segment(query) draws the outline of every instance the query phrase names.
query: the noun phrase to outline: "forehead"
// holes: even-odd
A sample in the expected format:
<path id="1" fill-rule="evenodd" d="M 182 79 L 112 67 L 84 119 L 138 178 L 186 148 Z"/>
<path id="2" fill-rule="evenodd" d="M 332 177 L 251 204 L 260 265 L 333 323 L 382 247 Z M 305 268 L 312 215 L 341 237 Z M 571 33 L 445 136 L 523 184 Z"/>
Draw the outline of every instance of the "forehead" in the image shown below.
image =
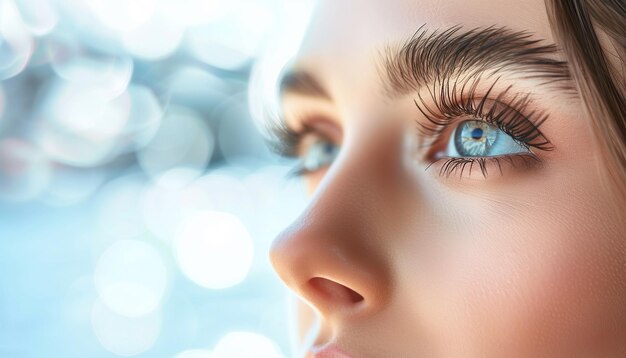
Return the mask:
<path id="1" fill-rule="evenodd" d="M 366 0 L 353 1 L 339 0 L 320 0 L 295 63 L 296 68 L 312 73 L 329 88 L 333 96 L 362 91 L 365 96 L 376 80 L 376 59 L 382 48 L 391 43 L 405 41 L 421 27 L 426 30 L 441 30 L 458 25 L 468 29 L 472 28 L 493 26 L 510 28 L 515 31 L 529 31 L 537 37 L 553 42 L 543 0 Z"/>

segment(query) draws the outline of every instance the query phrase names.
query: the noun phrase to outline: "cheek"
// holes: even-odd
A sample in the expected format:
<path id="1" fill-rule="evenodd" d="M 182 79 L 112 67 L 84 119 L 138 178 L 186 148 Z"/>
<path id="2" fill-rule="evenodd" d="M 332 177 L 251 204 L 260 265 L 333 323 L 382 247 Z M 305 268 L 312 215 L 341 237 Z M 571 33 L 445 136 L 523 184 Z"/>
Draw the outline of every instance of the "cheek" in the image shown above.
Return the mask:
<path id="1" fill-rule="evenodd" d="M 571 181 L 572 187 L 564 188 L 544 182 L 545 194 L 532 196 L 516 194 L 507 200 L 472 199 L 467 201 L 465 208 L 457 199 L 455 213 L 447 216 L 447 231 L 431 233 L 438 244 L 410 248 L 413 275 L 411 291 L 417 302 L 424 302 L 426 317 L 443 347 L 452 340 L 459 342 L 457 353 L 475 351 L 477 355 L 506 355 L 506 351 L 533 354 L 563 354 L 614 346 L 618 342 L 626 342 L 626 243 L 618 214 L 606 209 L 609 198 L 598 192 L 575 192 L 576 182 Z"/>
<path id="2" fill-rule="evenodd" d="M 474 345 L 496 349 L 513 348 L 520 352 L 546 344 L 553 347 L 560 346 L 572 347 L 579 343 L 583 347 L 590 347 L 590 343 L 615 328 L 605 326 L 619 317 L 624 323 L 623 306 L 626 298 L 623 287 L 619 288 L 619 282 L 624 282 L 623 265 L 612 251 L 613 245 L 610 239 L 591 232 L 576 232 L 566 227 L 556 228 L 552 225 L 534 224 L 534 232 L 503 234 L 490 237 L 501 241 L 495 244 L 480 240 L 472 244 L 458 246 L 450 258 L 450 265 L 442 269 L 446 283 L 440 286 L 442 296 L 450 298 L 446 305 L 452 314 L 447 320 L 458 321 L 446 326 L 459 328 L 461 335 Z M 500 343 L 500 347 L 494 346 L 494 337 Z"/>

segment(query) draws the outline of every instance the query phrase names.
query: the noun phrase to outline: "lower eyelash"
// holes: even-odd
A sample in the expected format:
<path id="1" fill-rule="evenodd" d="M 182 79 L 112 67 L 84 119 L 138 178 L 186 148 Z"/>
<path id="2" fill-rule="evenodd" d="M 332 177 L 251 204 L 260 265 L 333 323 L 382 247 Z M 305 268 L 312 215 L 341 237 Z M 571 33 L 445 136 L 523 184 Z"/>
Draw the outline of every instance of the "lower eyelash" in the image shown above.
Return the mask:
<path id="1" fill-rule="evenodd" d="M 503 165 L 508 165 L 512 167 L 524 166 L 527 169 L 534 167 L 541 164 L 541 160 L 533 154 L 522 154 L 508 155 L 495 157 L 443 157 L 435 160 L 428 165 L 426 169 L 440 162 L 439 175 L 446 178 L 449 178 L 457 174 L 461 179 L 465 173 L 470 177 L 472 172 L 477 167 L 486 179 L 489 172 L 489 167 L 496 168 L 501 175 L 503 175 Z"/>

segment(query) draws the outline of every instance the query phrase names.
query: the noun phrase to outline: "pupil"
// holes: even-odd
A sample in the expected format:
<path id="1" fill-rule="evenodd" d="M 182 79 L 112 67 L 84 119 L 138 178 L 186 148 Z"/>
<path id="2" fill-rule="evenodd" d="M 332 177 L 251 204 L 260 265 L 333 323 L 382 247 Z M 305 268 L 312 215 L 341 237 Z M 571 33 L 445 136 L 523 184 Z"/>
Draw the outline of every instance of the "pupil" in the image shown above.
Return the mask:
<path id="1" fill-rule="evenodd" d="M 480 128 L 474 128 L 476 129 L 472 130 L 471 135 L 472 139 L 473 139 L 477 140 L 483 137 L 483 130 Z"/>

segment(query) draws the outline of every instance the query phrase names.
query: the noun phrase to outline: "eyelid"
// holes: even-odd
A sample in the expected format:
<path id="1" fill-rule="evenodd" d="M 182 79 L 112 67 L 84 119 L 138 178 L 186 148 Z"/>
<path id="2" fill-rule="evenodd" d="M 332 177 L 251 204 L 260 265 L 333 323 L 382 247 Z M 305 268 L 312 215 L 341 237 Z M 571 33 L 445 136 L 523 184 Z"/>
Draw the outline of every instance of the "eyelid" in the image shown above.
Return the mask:
<path id="1" fill-rule="evenodd" d="M 422 144 L 422 149 L 429 149 L 440 143 L 443 132 L 455 122 L 465 119 L 478 119 L 494 125 L 522 144 L 530 148 L 548 151 L 554 149 L 551 143 L 540 130 L 541 125 L 549 118 L 546 112 L 532 108 L 531 94 L 521 92 L 512 94 L 512 86 L 508 86 L 496 95 L 496 88 L 499 78 L 495 80 L 484 94 L 479 94 L 478 87 L 481 77 L 461 79 L 463 84 L 459 85 L 459 79 L 449 79 L 440 84 L 440 91 L 435 85 L 428 89 L 430 97 L 425 97 L 418 93 L 414 103 L 422 116 L 416 120 L 418 127 Z"/>
<path id="2" fill-rule="evenodd" d="M 302 120 L 303 125 L 310 129 L 312 133 L 313 132 L 335 144 L 340 145 L 343 137 L 342 130 L 340 126 L 335 124 L 332 120 L 320 116 L 312 115 L 313 116 L 304 117 Z"/>

